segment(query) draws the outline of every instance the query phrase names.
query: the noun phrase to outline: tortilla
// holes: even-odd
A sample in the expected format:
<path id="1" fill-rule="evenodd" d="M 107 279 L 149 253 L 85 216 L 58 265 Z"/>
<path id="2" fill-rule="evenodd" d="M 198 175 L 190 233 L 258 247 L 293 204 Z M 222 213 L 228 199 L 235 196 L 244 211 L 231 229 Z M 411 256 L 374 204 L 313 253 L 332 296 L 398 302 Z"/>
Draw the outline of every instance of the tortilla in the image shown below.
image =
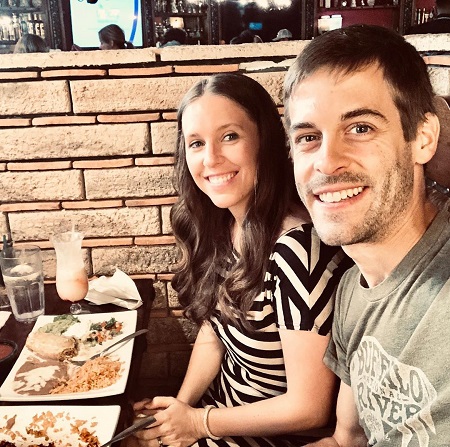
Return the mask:
<path id="1" fill-rule="evenodd" d="M 71 337 L 49 333 L 33 332 L 28 337 L 26 343 L 27 348 L 44 358 L 54 360 L 63 361 L 77 355 L 79 350 L 79 340 L 75 337 Z"/>

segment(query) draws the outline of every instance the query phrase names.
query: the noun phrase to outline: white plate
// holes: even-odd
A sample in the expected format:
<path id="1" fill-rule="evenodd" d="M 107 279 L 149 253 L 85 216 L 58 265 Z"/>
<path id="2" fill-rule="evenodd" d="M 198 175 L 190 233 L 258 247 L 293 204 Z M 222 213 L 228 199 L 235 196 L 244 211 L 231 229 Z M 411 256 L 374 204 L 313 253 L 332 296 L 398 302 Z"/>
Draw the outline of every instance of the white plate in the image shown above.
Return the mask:
<path id="1" fill-rule="evenodd" d="M 124 392 L 127 382 L 131 361 L 134 339 L 132 339 L 116 351 L 114 347 L 114 353 L 110 355 L 111 359 L 122 361 L 122 369 L 118 381 L 110 386 L 103 388 L 85 392 L 58 394 L 41 394 L 37 395 L 29 394 L 20 394 L 15 391 L 14 380 L 16 373 L 29 357 L 36 357 L 36 355 L 25 346 L 8 376 L 0 388 L 0 400 L 9 401 L 52 401 L 74 399 L 82 399 L 108 396 L 120 394 Z M 113 317 L 119 322 L 123 323 L 122 333 L 123 333 L 104 343 L 91 348 L 87 348 L 82 354 L 87 357 L 100 351 L 124 336 L 135 332 L 137 321 L 137 310 L 128 310 L 121 312 L 117 312 L 86 314 L 77 315 L 80 321 L 71 326 L 63 335 L 74 335 L 80 337 L 88 332 L 91 324 L 109 320 Z M 45 324 L 53 322 L 54 316 L 50 315 L 41 315 L 37 320 L 32 332 L 34 332 Z M 73 358 L 81 358 L 81 354 Z"/>
<path id="2" fill-rule="evenodd" d="M 79 440 L 79 435 L 71 430 L 73 423 L 81 428 L 86 428 L 89 432 L 98 437 L 100 444 L 107 442 L 113 437 L 117 424 L 120 412 L 120 405 L 110 406 L 0 406 L 0 440 L 12 442 L 21 447 L 26 447 L 41 443 L 45 445 L 53 441 L 57 447 L 81 447 L 87 445 Z M 55 415 L 54 426 L 47 429 L 48 441 L 26 433 L 26 429 L 32 423 L 35 416 L 46 415 L 48 411 L 51 420 Z M 6 424 L 15 417 L 15 424 L 9 431 Z M 37 426 L 33 424 L 34 429 L 42 428 L 44 422 L 37 422 Z M 11 436 L 13 431 L 20 434 L 14 440 Z"/>

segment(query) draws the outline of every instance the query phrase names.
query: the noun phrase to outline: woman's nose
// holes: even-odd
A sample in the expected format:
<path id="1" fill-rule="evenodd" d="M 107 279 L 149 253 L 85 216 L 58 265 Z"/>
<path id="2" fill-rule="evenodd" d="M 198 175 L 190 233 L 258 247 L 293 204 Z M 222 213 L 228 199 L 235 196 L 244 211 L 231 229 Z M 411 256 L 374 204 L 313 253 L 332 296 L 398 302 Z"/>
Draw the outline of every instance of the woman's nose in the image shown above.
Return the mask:
<path id="1" fill-rule="evenodd" d="M 204 167 L 205 166 L 213 166 L 220 162 L 222 156 L 220 148 L 217 144 L 213 143 L 207 143 L 205 146 L 203 162 Z"/>
<path id="2" fill-rule="evenodd" d="M 316 159 L 314 165 L 315 169 L 325 175 L 332 175 L 343 168 L 348 167 L 348 159 L 346 153 L 345 143 L 335 136 L 323 136 L 320 149 L 316 152 Z"/>

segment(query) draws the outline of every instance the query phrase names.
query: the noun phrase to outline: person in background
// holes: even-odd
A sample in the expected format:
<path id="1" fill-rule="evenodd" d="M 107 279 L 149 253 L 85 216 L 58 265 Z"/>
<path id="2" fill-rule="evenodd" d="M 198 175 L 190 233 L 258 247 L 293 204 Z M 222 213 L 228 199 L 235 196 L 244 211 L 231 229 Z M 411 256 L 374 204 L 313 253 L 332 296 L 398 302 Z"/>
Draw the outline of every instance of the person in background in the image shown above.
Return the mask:
<path id="1" fill-rule="evenodd" d="M 277 34 L 277 36 L 271 40 L 275 42 L 280 41 L 288 41 L 292 40 L 292 33 L 287 29 L 280 29 Z"/>
<path id="2" fill-rule="evenodd" d="M 186 31 L 181 28 L 168 28 L 165 33 L 160 44 L 160 48 L 171 46 L 175 46 L 184 45 L 186 41 L 187 35 Z"/>
<path id="3" fill-rule="evenodd" d="M 42 53 L 49 52 L 49 48 L 45 42 L 40 36 L 33 34 L 25 34 L 16 42 L 13 52 L 16 53 Z"/>
<path id="4" fill-rule="evenodd" d="M 261 38 L 252 31 L 248 29 L 247 29 L 243 31 L 239 34 L 240 35 L 234 37 L 230 40 L 230 44 L 234 44 L 253 43 L 261 43 L 263 42 Z"/>
<path id="5" fill-rule="evenodd" d="M 200 81 L 187 92 L 178 110 L 178 142 L 175 160 L 175 182 L 180 197 L 171 212 L 171 223 L 181 254 L 181 260 L 172 282 L 187 317 L 200 326 L 185 379 L 176 397 L 160 397 L 135 403 L 136 413 L 155 412 L 157 423 L 136 435 L 140 446 L 157 447 L 161 445 L 186 446 L 302 446 L 310 438 L 285 434 L 327 425 L 334 405 L 335 377 L 323 364 L 322 358 L 329 339 L 333 308 L 333 293 L 339 279 L 351 263 L 340 248 L 326 246 L 320 242 L 296 193 L 292 168 L 283 127 L 277 108 L 268 92 L 256 81 L 244 75 L 227 73 L 215 75 Z"/>
<path id="6" fill-rule="evenodd" d="M 433 19 L 421 24 L 415 25 L 410 28 L 406 34 L 416 34 L 439 33 L 450 33 L 450 0 L 436 0 L 436 4 L 437 16 Z"/>
<path id="7" fill-rule="evenodd" d="M 125 35 L 123 30 L 118 25 L 114 24 L 110 24 L 101 29 L 98 33 L 100 42 L 99 50 L 105 50 L 128 49 L 133 49 L 134 45 L 130 42 L 125 40 Z"/>
<path id="8" fill-rule="evenodd" d="M 333 438 L 319 441 L 316 446 L 411 446 L 434 447 L 447 445 L 450 439 L 449 409 L 450 405 L 450 376 L 448 372 L 450 329 L 450 267 L 450 201 L 438 209 L 426 194 L 424 166 L 435 154 L 441 125 L 435 111 L 434 95 L 425 62 L 416 49 L 397 33 L 386 28 L 366 25 L 355 25 L 330 31 L 312 40 L 290 67 L 285 82 L 285 118 L 291 145 L 297 189 L 311 216 L 318 235 L 328 245 L 341 247 L 357 264 L 344 274 L 337 291 L 331 342 L 324 358 L 325 362 L 341 379 L 337 408 L 337 425 Z"/>

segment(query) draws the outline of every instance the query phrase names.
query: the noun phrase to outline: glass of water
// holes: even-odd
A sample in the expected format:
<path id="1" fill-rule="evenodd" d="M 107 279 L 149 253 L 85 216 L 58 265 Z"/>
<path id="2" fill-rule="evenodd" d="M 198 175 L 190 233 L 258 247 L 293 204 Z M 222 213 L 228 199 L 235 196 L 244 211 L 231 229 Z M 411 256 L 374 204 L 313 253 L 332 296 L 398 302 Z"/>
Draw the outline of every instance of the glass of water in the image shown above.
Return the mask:
<path id="1" fill-rule="evenodd" d="M 36 320 L 38 316 L 44 313 L 45 302 L 44 299 L 44 287 L 42 261 L 40 247 L 33 245 L 23 245 L 17 244 L 12 247 L 0 251 L 0 265 L 7 294 L 13 314 L 17 321 L 24 322 L 31 322 Z"/>

